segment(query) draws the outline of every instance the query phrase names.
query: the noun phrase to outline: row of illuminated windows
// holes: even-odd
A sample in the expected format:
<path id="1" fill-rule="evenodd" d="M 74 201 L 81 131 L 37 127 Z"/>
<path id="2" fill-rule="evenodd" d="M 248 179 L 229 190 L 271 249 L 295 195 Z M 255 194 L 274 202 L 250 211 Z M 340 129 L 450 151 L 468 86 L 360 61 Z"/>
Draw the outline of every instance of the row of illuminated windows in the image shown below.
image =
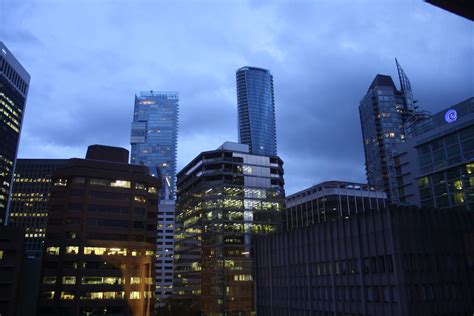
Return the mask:
<path id="1" fill-rule="evenodd" d="M 48 200 L 47 198 L 20 198 L 13 196 L 12 199 L 12 201 L 19 202 L 25 202 L 27 204 L 31 205 L 31 203 L 36 202 L 41 202 L 45 203 L 49 201 Z"/>
<path id="2" fill-rule="evenodd" d="M 37 192 L 28 193 L 18 192 L 14 192 L 12 195 L 12 196 L 22 198 L 42 198 L 46 196 L 44 195 L 48 196 L 49 195 Z"/>
<path id="3" fill-rule="evenodd" d="M 25 234 L 25 237 L 28 238 L 41 238 L 45 237 L 45 234 Z"/>
<path id="4" fill-rule="evenodd" d="M 19 126 L 20 125 L 18 121 L 15 117 L 11 115 L 2 107 L 0 107 L 0 117 L 1 115 L 2 114 L 13 122 L 17 126 Z M 0 105 L 3 102 L 5 104 L 0 98 Z M 17 114 L 16 112 L 13 114 Z"/>
<path id="5" fill-rule="evenodd" d="M 238 223 L 226 224 L 220 224 L 204 225 L 204 232 L 209 232 L 216 231 L 217 228 L 219 231 L 234 232 L 241 232 L 250 233 L 271 232 L 276 229 L 275 225 L 250 224 L 242 224 Z"/>
<path id="6" fill-rule="evenodd" d="M 102 255 L 106 256 L 113 255 L 118 255 L 127 256 L 127 252 L 132 256 L 141 256 L 142 252 L 138 250 L 131 250 L 130 252 L 125 248 L 117 248 L 95 247 L 84 247 L 83 251 L 84 255 Z M 79 254 L 79 246 L 65 246 L 64 249 L 66 254 Z M 60 251 L 60 247 L 51 246 L 46 248 L 46 253 L 52 255 L 59 255 Z M 153 256 L 155 251 L 146 250 L 145 253 L 146 256 Z"/>
<path id="7" fill-rule="evenodd" d="M 20 175 L 16 174 L 15 175 L 15 182 L 24 183 L 47 183 L 51 182 L 51 179 L 47 178 L 21 178 Z"/>
<path id="8" fill-rule="evenodd" d="M 46 217 L 49 215 L 46 213 L 10 213 L 10 216 L 13 217 Z"/>
<path id="9" fill-rule="evenodd" d="M 104 285 L 102 284 L 111 285 L 118 285 L 125 284 L 125 278 L 121 277 L 107 277 L 91 276 L 81 277 L 81 284 L 86 285 Z M 145 284 L 153 284 L 153 278 L 149 277 L 131 277 L 128 284 L 133 285 L 144 283 Z M 76 284 L 76 276 L 62 276 L 62 284 L 68 284 L 66 285 Z M 45 276 L 43 279 L 43 284 L 57 284 L 57 276 Z"/>
<path id="10" fill-rule="evenodd" d="M 4 97 L 2 98 L 0 98 L 0 104 L 15 116 L 19 118 L 20 116 L 12 107 L 12 106 L 15 107 L 15 106 L 12 100 L 7 97 L 3 92 L 0 92 L 0 97 Z M 20 111 L 21 113 L 21 109 L 17 109 Z M 6 100 L 7 102 L 3 101 Z"/>
<path id="11" fill-rule="evenodd" d="M 87 292 L 83 293 L 80 297 L 81 300 L 108 300 L 125 299 L 125 291 L 110 291 L 108 292 Z M 154 294 L 152 291 L 144 291 L 143 293 L 139 291 L 131 291 L 129 294 L 129 299 L 132 300 L 153 298 Z M 75 294 L 68 292 L 60 292 L 60 300 L 75 300 Z M 43 293 L 43 298 L 46 299 L 51 300 L 55 298 L 55 291 L 47 291 Z"/>
<path id="12" fill-rule="evenodd" d="M 131 181 L 123 180 L 117 180 L 97 178 L 89 178 L 89 185 L 104 186 L 120 188 L 131 188 L 132 186 Z M 146 190 L 150 193 L 157 193 L 157 188 L 151 186 L 147 188 L 146 184 L 141 182 L 134 182 L 134 188 L 138 190 Z M 63 179 L 59 178 L 54 180 L 54 186 L 66 186 L 70 180 L 68 179 Z M 71 181 L 76 184 L 86 184 L 86 177 L 73 177 Z"/>
<path id="13" fill-rule="evenodd" d="M 12 166 L 13 166 L 13 161 L 12 161 L 6 157 L 2 155 L 0 155 L 0 161 L 4 162 L 9 165 Z"/>
<path id="14" fill-rule="evenodd" d="M 13 124 L 9 121 L 3 120 L 3 122 L 18 134 L 19 132 L 19 128 Z M 1 115 L 0 117 L 1 119 Z"/>

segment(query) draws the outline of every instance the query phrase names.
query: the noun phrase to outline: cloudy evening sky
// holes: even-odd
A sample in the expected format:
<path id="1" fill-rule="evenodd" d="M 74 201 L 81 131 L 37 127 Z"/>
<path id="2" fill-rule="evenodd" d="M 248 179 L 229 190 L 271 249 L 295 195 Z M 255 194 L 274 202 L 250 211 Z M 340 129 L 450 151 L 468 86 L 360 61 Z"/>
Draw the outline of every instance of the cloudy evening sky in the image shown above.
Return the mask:
<path id="1" fill-rule="evenodd" d="M 398 59 L 411 81 L 414 94 L 421 108 L 436 112 L 474 95 L 474 27 L 472 22 L 418 0 L 400 1 L 228 1 L 58 1 L 0 0 L 0 38 L 32 76 L 21 140 L 19 158 L 60 158 L 83 157 L 89 144 L 107 144 L 128 148 L 135 92 L 147 90 L 165 90 L 180 91 L 180 119 L 178 151 L 178 171 L 201 151 L 214 149 L 226 140 L 237 141 L 237 121 L 235 69 L 247 65 L 270 69 L 274 77 L 277 126 L 278 151 L 285 163 L 285 175 L 287 194 L 323 181 L 335 179 L 365 182 L 363 149 L 358 111 L 359 103 L 376 73 L 391 75 L 398 86 L 394 57 Z"/>

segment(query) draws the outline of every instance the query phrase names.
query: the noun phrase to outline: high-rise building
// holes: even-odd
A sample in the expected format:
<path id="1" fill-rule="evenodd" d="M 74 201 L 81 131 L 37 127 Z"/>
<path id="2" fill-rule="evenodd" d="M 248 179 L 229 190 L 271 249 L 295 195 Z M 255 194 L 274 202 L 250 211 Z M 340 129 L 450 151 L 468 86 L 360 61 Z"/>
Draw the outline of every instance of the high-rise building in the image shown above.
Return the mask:
<path id="1" fill-rule="evenodd" d="M 372 315 L 413 316 L 422 315 L 469 315 L 474 309 L 474 212 L 462 210 L 441 210 L 391 207 L 379 210 L 354 214 L 348 218 L 341 218 L 264 236 L 256 240 L 255 255 L 257 316 L 288 315 L 351 315 L 355 316 Z"/>
<path id="2" fill-rule="evenodd" d="M 253 271 L 253 243 L 256 236 L 275 231 L 281 224 L 281 217 L 284 206 L 284 196 L 283 163 L 279 157 L 251 154 L 247 145 L 227 142 L 216 150 L 201 153 L 178 173 L 175 260 L 175 279 L 173 294 L 176 301 L 198 309 L 205 315 L 252 315 L 255 310 Z"/>
<path id="3" fill-rule="evenodd" d="M 179 101 L 178 92 L 143 92 L 135 96 L 135 100 L 134 113 L 131 132 L 131 164 L 137 164 L 144 165 L 150 168 L 150 171 L 154 176 L 161 177 L 163 184 L 160 194 L 160 199 L 175 199 L 176 169 L 177 149 Z"/>
<path id="4" fill-rule="evenodd" d="M 48 201 L 52 175 L 57 169 L 66 166 L 67 160 L 61 159 L 17 159 L 10 203 L 9 208 L 9 225 L 23 227 L 25 231 L 25 250 L 28 257 L 41 258 L 42 248 L 48 217 Z"/>
<path id="5" fill-rule="evenodd" d="M 273 82 L 273 77 L 269 70 L 260 68 L 247 66 L 237 70 L 236 75 L 238 110 L 238 129 L 239 143 L 245 144 L 249 145 L 250 153 L 264 155 L 277 155 L 275 108 Z"/>
<path id="6" fill-rule="evenodd" d="M 178 122 L 179 104 L 178 92 L 157 92 L 151 91 L 141 93 L 135 96 L 135 104 L 131 135 L 131 163 L 144 165 L 149 167 L 152 174 L 162 179 L 162 188 L 160 192 L 160 204 L 158 218 L 157 242 L 156 285 L 156 292 L 157 302 L 160 306 L 172 293 L 173 269 L 175 197 Z"/>
<path id="7" fill-rule="evenodd" d="M 372 210 L 379 210 L 385 208 L 387 203 L 386 193 L 382 191 L 376 191 L 371 187 L 366 184 L 338 181 L 326 181 L 288 196 L 286 199 L 286 209 L 284 219 L 284 226 L 288 229 L 309 226 L 318 223 L 334 220 L 341 218 L 347 218 L 352 215 Z"/>
<path id="8" fill-rule="evenodd" d="M 5 45 L 0 40 L 0 225 L 4 224 L 8 218 L 7 212 L 14 170 L 24 113 L 30 80 L 30 76 L 27 72 Z"/>
<path id="9" fill-rule="evenodd" d="M 417 122 L 411 126 L 408 140 L 398 147 L 398 151 L 394 158 L 400 203 L 429 207 L 445 208 L 450 207 L 460 207 L 474 211 L 474 98 L 470 98 L 464 101 Z"/>
<path id="10" fill-rule="evenodd" d="M 401 89 L 397 89 L 391 77 L 389 76 L 378 74 L 371 84 L 366 94 L 360 103 L 359 109 L 363 139 L 365 156 L 366 173 L 369 185 L 374 186 L 376 190 L 382 190 L 386 192 L 390 202 L 395 204 L 399 203 L 393 156 L 397 151 L 397 146 L 406 139 L 406 128 L 407 122 L 415 122 L 417 118 L 425 116 L 427 114 L 417 112 L 415 107 L 410 83 L 406 75 L 400 65 L 396 61 L 400 81 Z"/>
<path id="11" fill-rule="evenodd" d="M 94 145 L 89 148 L 85 159 L 70 159 L 65 167 L 57 170 L 53 175 L 48 215 L 48 222 L 42 259 L 42 273 L 38 315 L 141 315 L 152 316 L 155 303 L 154 288 L 157 214 L 158 199 L 157 194 L 161 184 L 158 179 L 150 175 L 148 167 L 128 164 L 128 151 L 122 148 Z"/>

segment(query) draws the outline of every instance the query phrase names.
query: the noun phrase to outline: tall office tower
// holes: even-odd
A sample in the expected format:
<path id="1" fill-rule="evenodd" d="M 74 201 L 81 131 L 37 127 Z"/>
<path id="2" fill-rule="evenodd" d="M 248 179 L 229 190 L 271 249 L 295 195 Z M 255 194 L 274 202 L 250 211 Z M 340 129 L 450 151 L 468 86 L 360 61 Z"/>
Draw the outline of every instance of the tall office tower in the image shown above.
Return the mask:
<path id="1" fill-rule="evenodd" d="M 254 315 L 255 305 L 253 274 L 253 244 L 255 236 L 275 231 L 281 224 L 281 213 L 284 208 L 284 196 L 283 163 L 278 156 L 270 156 L 250 154 L 247 145 L 227 142 L 216 150 L 201 153 L 178 173 L 175 261 L 175 282 L 173 290 L 173 298 L 187 306 L 195 307 L 205 315 Z"/>
<path id="2" fill-rule="evenodd" d="M 160 194 L 160 199 L 174 199 L 175 195 L 177 147 L 178 117 L 178 92 L 151 92 L 141 92 L 139 96 L 135 95 L 135 103 L 131 134 L 131 163 L 144 165 L 149 167 L 152 174 L 161 177 L 163 184 Z"/>
<path id="3" fill-rule="evenodd" d="M 20 135 L 30 80 L 30 76 L 4 44 L 0 40 L 0 225 L 2 225 L 7 221 L 8 217 L 7 211 L 12 182 Z"/>
<path id="4" fill-rule="evenodd" d="M 387 194 L 389 201 L 395 204 L 399 203 L 393 156 L 397 151 L 397 146 L 405 140 L 406 136 L 406 128 L 407 122 L 411 123 L 416 121 L 418 117 L 423 117 L 425 113 L 418 113 L 414 105 L 410 82 L 399 64 L 396 62 L 400 80 L 401 90 L 397 89 L 391 77 L 378 74 L 373 81 L 364 97 L 360 102 L 359 111 L 363 138 L 365 157 L 366 172 L 369 185 L 374 186 L 376 190 L 384 190 Z"/>
<path id="5" fill-rule="evenodd" d="M 410 128 L 408 140 L 399 146 L 398 151 L 394 158 L 399 194 L 401 203 L 429 207 L 443 208 L 452 207 L 459 207 L 474 211 L 474 98 L 470 98 L 462 102 L 447 108 L 415 124 Z"/>
<path id="6" fill-rule="evenodd" d="M 42 273 L 38 315 L 141 315 L 148 316 L 153 315 L 154 303 L 154 285 L 158 192 L 161 182 L 150 175 L 148 167 L 128 164 L 128 151 L 122 148 L 94 145 L 87 150 L 86 159 L 70 159 L 66 167 L 56 170 L 52 178 L 51 196 L 49 206 L 49 217 L 42 260 Z"/>
<path id="7" fill-rule="evenodd" d="M 326 181 L 288 196 L 286 199 L 286 209 L 284 219 L 284 228 L 289 229 L 307 226 L 328 221 L 336 220 L 340 218 L 347 218 L 355 214 L 366 212 L 372 210 L 379 210 L 386 207 L 386 193 L 382 191 L 376 191 L 371 187 L 366 184 L 338 181 Z"/>
<path id="8" fill-rule="evenodd" d="M 141 92 L 139 96 L 135 96 L 134 118 L 132 123 L 131 140 L 131 163 L 144 165 L 149 167 L 152 174 L 162 179 L 162 188 L 160 192 L 160 210 L 158 216 L 157 246 L 156 283 L 157 304 L 160 304 L 172 294 L 173 266 L 174 232 L 175 195 L 176 173 L 177 143 L 179 104 L 178 92 L 151 92 Z"/>
<path id="9" fill-rule="evenodd" d="M 9 208 L 9 225 L 21 227 L 25 228 L 25 244 L 26 256 L 31 257 L 40 258 L 42 253 L 42 249 L 48 216 L 48 203 L 51 178 L 56 169 L 64 167 L 68 161 L 61 159 L 17 159 L 14 180 Z"/>
<path id="10" fill-rule="evenodd" d="M 255 256 L 257 316 L 286 315 L 382 315 L 405 316 L 430 315 L 469 315 L 474 309 L 474 279 L 472 258 L 474 253 L 474 212 L 459 209 L 447 210 L 390 207 L 376 211 L 359 213 L 349 217 L 315 224 L 308 227 L 298 227 L 256 239 Z"/>
<path id="11" fill-rule="evenodd" d="M 269 70 L 253 67 L 243 67 L 237 70 L 236 75 L 238 110 L 238 127 L 239 143 L 245 144 L 249 145 L 250 153 L 262 155 L 277 155 L 276 128 L 273 77 Z"/>

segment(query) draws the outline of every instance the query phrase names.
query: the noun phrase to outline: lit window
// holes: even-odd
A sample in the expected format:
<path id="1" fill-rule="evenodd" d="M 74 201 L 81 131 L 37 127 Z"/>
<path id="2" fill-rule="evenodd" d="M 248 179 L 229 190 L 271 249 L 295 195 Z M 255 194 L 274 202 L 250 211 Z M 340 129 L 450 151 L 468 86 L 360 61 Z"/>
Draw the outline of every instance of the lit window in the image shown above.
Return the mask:
<path id="1" fill-rule="evenodd" d="M 148 285 L 154 284 L 153 279 L 152 277 L 145 277 L 144 279 L 144 283 L 146 284 L 150 284 Z"/>
<path id="2" fill-rule="evenodd" d="M 234 281 L 250 281 L 252 280 L 252 276 L 250 275 L 234 275 Z"/>
<path id="3" fill-rule="evenodd" d="M 84 254 L 87 255 L 104 255 L 106 250 L 106 248 L 96 247 L 84 247 Z"/>
<path id="4" fill-rule="evenodd" d="M 148 190 L 148 192 L 153 194 L 157 193 L 157 189 L 154 187 L 149 187 Z"/>
<path id="5" fill-rule="evenodd" d="M 54 183 L 54 186 L 66 186 L 67 184 L 67 179 L 56 179 Z"/>
<path id="6" fill-rule="evenodd" d="M 43 297 L 46 299 L 50 300 L 54 299 L 54 297 L 55 291 L 45 291 L 47 292 L 43 292 Z"/>
<path id="7" fill-rule="evenodd" d="M 138 291 L 134 291 L 130 292 L 130 299 L 132 300 L 136 299 L 140 299 L 140 292 Z"/>
<path id="8" fill-rule="evenodd" d="M 153 292 L 151 291 L 145 291 L 143 292 L 145 300 L 147 298 L 153 298 Z"/>
<path id="9" fill-rule="evenodd" d="M 146 198 L 142 196 L 134 196 L 134 200 L 141 203 L 146 203 Z"/>
<path id="10" fill-rule="evenodd" d="M 73 300 L 74 298 L 74 294 L 67 292 L 61 292 L 61 297 L 60 295 L 61 300 Z"/>
<path id="11" fill-rule="evenodd" d="M 127 254 L 127 249 L 125 248 L 109 248 L 107 252 L 107 255 L 121 255 L 126 256 Z"/>
<path id="12" fill-rule="evenodd" d="M 4 252 L 2 251 L 4 250 L 0 250 L 0 260 L 3 259 Z"/>
<path id="13" fill-rule="evenodd" d="M 130 181 L 120 180 L 116 180 L 110 183 L 111 188 L 112 187 L 129 188 L 131 188 L 131 183 Z"/>
<path id="14" fill-rule="evenodd" d="M 47 247 L 46 249 L 46 253 L 52 255 L 59 255 L 60 247 Z"/>
<path id="15" fill-rule="evenodd" d="M 79 247 L 77 246 L 69 246 L 65 248 L 66 250 L 66 254 L 78 254 L 79 252 Z"/>
<path id="16" fill-rule="evenodd" d="M 154 255 L 154 251 L 147 250 L 145 253 L 146 256 L 153 256 Z"/>
<path id="17" fill-rule="evenodd" d="M 76 277 L 74 276 L 63 276 L 62 281 L 63 284 L 75 284 L 76 282 Z"/>
<path id="18" fill-rule="evenodd" d="M 130 280 L 130 284 L 140 284 L 141 282 L 141 278 L 139 277 L 131 277 Z"/>

